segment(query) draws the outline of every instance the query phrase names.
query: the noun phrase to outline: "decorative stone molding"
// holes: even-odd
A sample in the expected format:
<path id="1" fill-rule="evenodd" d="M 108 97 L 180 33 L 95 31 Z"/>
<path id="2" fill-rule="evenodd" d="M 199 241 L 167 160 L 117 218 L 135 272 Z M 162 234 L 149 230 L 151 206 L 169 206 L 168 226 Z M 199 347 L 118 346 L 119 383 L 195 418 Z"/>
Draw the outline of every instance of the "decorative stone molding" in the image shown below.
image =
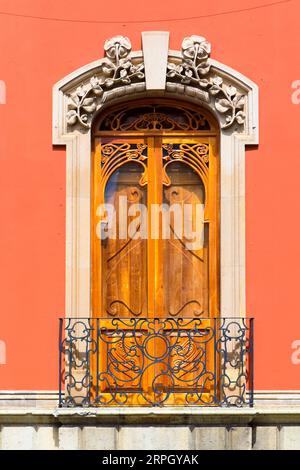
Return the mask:
<path id="1" fill-rule="evenodd" d="M 177 83 L 195 88 L 195 92 L 202 91 L 200 95 L 216 113 L 220 115 L 221 127 L 225 129 L 230 127 L 235 123 L 243 126 L 246 116 L 244 109 L 246 98 L 244 93 L 238 91 L 235 85 L 230 82 L 227 83 L 210 62 L 211 45 L 204 37 L 194 35 L 183 39 L 182 45 L 181 56 L 179 61 L 170 55 L 165 76 L 172 83 Z M 68 125 L 73 126 L 77 123 L 83 127 L 89 128 L 96 112 L 100 109 L 106 98 L 105 92 L 139 82 L 145 82 L 144 64 L 142 56 L 134 61 L 131 55 L 131 42 L 127 37 L 117 36 L 105 41 L 104 48 L 106 56 L 101 62 L 95 71 L 95 75 L 85 80 L 73 91 L 69 95 L 66 119 Z"/>
<path id="2" fill-rule="evenodd" d="M 106 58 L 99 66 L 96 74 L 87 81 L 82 82 L 69 96 L 67 117 L 67 123 L 72 126 L 77 122 L 84 127 L 89 127 L 95 112 L 102 103 L 104 91 L 118 87 L 130 84 L 135 81 L 139 81 L 145 78 L 143 71 L 144 67 L 144 63 L 140 61 L 134 64 L 130 56 L 131 48 L 131 42 L 127 37 L 119 36 L 106 40 L 104 47 Z"/>
<path id="3" fill-rule="evenodd" d="M 75 71 L 57 83 L 53 90 L 53 144 L 66 145 L 67 160 L 66 209 L 66 316 L 88 316 L 90 311 L 90 245 L 91 129 L 95 116 L 112 104 L 125 103 L 133 99 L 148 97 L 162 97 L 191 102 L 211 112 L 218 121 L 220 130 L 220 177 L 221 199 L 220 203 L 221 223 L 220 232 L 221 314 L 225 317 L 246 315 L 245 298 L 245 145 L 258 144 L 258 88 L 253 82 L 234 70 L 210 58 L 210 45 L 201 35 L 184 38 L 181 51 L 168 50 L 168 32 L 142 32 L 144 47 L 147 53 L 131 51 L 130 39 L 118 36 L 104 42 L 105 57 Z M 161 37 L 160 54 L 166 59 L 155 61 L 160 36 Z M 161 80 L 164 73 L 167 80 Z M 153 83 L 158 83 L 155 90 Z M 160 79 L 154 80 L 156 74 Z"/>
<path id="4" fill-rule="evenodd" d="M 167 77 L 178 83 L 192 86 L 204 91 L 208 102 L 212 102 L 211 104 L 219 114 L 224 115 L 225 121 L 221 125 L 222 128 L 228 128 L 235 122 L 241 125 L 244 123 L 246 115 L 244 111 L 245 101 L 245 95 L 238 92 L 237 88 L 231 84 L 225 84 L 223 79 L 218 73 L 214 71 L 209 61 L 211 46 L 206 39 L 200 36 L 191 36 L 184 39 L 182 43 L 182 60 L 178 65 L 173 61 L 168 63 L 168 68 Z"/>

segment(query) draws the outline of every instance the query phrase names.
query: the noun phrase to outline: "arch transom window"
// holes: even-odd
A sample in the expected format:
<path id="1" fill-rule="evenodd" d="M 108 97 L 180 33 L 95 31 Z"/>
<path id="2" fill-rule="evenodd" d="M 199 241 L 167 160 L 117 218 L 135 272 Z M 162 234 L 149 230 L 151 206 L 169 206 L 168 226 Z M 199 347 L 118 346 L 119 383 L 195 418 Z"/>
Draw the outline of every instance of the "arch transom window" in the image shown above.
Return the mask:
<path id="1" fill-rule="evenodd" d="M 123 132 L 132 131 L 144 131 L 148 130 L 161 131 L 199 131 L 216 130 L 214 126 L 206 116 L 192 108 L 188 108 L 179 104 L 175 107 L 167 103 L 150 101 L 149 104 L 144 103 L 137 107 L 136 104 L 126 105 L 117 108 L 114 112 L 110 112 L 101 118 L 97 126 L 99 131 L 119 131 Z"/>

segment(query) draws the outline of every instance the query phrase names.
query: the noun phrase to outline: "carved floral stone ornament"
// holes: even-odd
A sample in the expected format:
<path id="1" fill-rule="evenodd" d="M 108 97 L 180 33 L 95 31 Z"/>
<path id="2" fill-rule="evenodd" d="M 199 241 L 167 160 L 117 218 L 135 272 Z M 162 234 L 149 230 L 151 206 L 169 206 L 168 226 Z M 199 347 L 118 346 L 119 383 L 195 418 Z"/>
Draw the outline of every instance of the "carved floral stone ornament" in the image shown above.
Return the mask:
<path id="1" fill-rule="evenodd" d="M 230 128 L 234 123 L 240 127 L 244 124 L 246 116 L 245 111 L 245 95 L 232 84 L 224 80 L 210 62 L 211 45 L 206 39 L 200 36 L 193 35 L 185 38 L 182 43 L 181 55 L 179 59 L 169 54 L 166 73 L 167 90 L 175 84 L 194 89 L 201 96 L 205 96 L 205 99 L 220 117 L 222 129 Z M 68 126 L 78 125 L 84 128 L 90 128 L 93 115 L 101 106 L 105 100 L 105 92 L 136 83 L 145 83 L 145 76 L 143 56 L 132 58 L 131 43 L 127 37 L 116 36 L 107 40 L 104 45 L 105 57 L 95 71 L 94 76 L 82 83 L 68 95 L 68 108 L 66 118 Z M 138 88 L 136 94 L 140 90 L 144 92 L 144 88 Z"/>
<path id="2" fill-rule="evenodd" d="M 209 63 L 209 57 L 211 49 L 211 45 L 202 36 L 192 36 L 184 39 L 182 43 L 182 60 L 180 64 L 168 63 L 168 68 L 167 77 L 178 81 L 178 78 L 182 84 L 191 85 L 207 91 L 214 100 L 214 105 L 217 112 L 225 115 L 225 122 L 221 128 L 229 128 L 235 121 L 239 124 L 243 124 L 245 120 L 244 106 L 245 104 L 245 96 L 237 91 L 235 86 L 223 84 L 223 78 L 211 72 L 211 67 Z"/>
<path id="3" fill-rule="evenodd" d="M 130 58 L 131 46 L 130 40 L 126 37 L 120 36 L 116 36 L 106 41 L 104 45 L 106 60 L 99 67 L 99 75 L 92 77 L 88 83 L 80 85 L 70 96 L 68 105 L 67 122 L 70 126 L 78 122 L 83 126 L 89 128 L 92 115 L 96 111 L 99 100 L 106 90 L 126 84 L 130 84 L 132 80 L 137 81 L 144 79 L 144 75 L 143 71 L 144 67 L 143 63 L 136 64 L 135 66 Z"/>

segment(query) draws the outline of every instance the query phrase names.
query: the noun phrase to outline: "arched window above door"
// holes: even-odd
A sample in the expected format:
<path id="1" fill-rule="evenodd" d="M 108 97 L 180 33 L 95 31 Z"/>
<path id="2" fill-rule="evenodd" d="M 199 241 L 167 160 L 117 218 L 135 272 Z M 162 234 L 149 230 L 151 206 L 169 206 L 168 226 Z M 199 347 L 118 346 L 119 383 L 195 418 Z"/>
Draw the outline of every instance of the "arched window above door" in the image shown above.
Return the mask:
<path id="1" fill-rule="evenodd" d="M 113 111 L 104 112 L 94 127 L 99 131 L 127 132 L 152 131 L 186 131 L 190 132 L 203 131 L 216 131 L 217 127 L 212 118 L 208 119 L 208 117 L 193 106 L 189 106 L 177 102 L 176 105 L 171 101 L 156 100 L 151 99 L 147 102 L 135 103 L 128 103 L 118 107 Z"/>

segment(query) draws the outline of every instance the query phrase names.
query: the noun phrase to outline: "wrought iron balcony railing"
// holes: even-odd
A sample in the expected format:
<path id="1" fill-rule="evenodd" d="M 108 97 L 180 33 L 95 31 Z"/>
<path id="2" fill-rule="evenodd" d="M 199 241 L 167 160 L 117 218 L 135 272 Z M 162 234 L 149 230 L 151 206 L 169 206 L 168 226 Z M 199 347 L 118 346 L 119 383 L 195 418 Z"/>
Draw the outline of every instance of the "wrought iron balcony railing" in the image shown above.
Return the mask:
<path id="1" fill-rule="evenodd" d="M 115 318 L 111 319 L 93 318 L 60 318 L 59 363 L 59 406 L 160 406 L 164 405 L 215 406 L 253 406 L 253 319 L 231 318 L 153 318 Z"/>

